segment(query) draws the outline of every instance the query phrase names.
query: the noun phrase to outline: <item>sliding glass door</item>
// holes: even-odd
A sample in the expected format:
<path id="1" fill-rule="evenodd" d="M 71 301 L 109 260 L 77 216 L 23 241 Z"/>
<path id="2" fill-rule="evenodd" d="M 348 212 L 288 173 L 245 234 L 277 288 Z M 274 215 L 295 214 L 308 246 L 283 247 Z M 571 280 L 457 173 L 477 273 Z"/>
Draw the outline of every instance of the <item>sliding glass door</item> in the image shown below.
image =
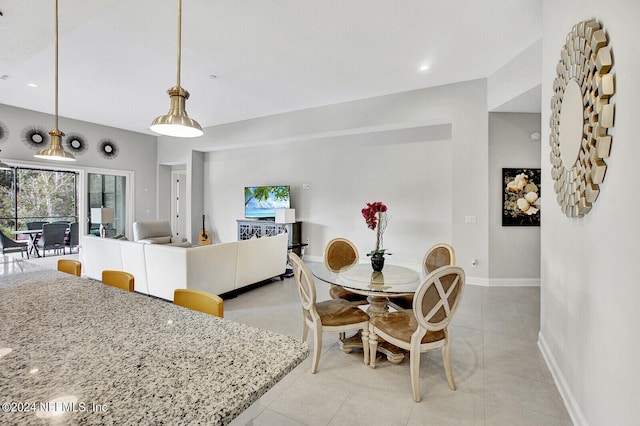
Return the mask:
<path id="1" fill-rule="evenodd" d="M 106 236 L 125 235 L 127 223 L 126 212 L 126 189 L 127 187 L 126 176 L 113 175 L 93 173 L 88 173 L 88 200 L 87 219 L 90 225 L 87 233 L 99 235 L 99 224 L 94 224 L 90 222 L 91 214 L 91 208 L 113 208 L 115 218 L 113 224 L 108 224 L 106 232 Z"/>

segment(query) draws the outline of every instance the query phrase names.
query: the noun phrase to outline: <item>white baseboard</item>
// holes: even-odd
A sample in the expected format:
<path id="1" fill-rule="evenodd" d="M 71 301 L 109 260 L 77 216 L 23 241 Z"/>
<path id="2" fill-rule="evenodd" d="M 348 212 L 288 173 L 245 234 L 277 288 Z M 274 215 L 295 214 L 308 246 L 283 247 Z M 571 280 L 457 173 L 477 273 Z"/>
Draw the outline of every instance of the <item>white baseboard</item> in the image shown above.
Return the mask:
<path id="1" fill-rule="evenodd" d="M 466 278 L 466 283 L 471 285 L 475 285 L 489 287 L 509 287 L 532 286 L 540 286 L 540 278 L 484 278 L 468 276 Z"/>
<path id="2" fill-rule="evenodd" d="M 583 413 L 573 395 L 570 388 L 556 362 L 541 332 L 538 335 L 538 345 L 541 351 L 552 376 L 574 425 L 579 426 L 588 426 L 588 422 L 585 418 Z"/>

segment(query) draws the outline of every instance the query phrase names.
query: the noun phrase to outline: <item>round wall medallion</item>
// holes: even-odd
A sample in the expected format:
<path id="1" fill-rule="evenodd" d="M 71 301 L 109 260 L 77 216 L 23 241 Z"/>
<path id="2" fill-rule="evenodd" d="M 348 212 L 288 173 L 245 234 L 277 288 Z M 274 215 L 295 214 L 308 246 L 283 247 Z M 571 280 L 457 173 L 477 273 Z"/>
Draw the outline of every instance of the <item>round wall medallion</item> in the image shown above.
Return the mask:
<path id="1" fill-rule="evenodd" d="M 86 139 L 82 135 L 75 133 L 71 133 L 66 136 L 64 143 L 66 149 L 75 155 L 79 155 L 85 153 L 87 149 L 87 144 Z"/>
<path id="2" fill-rule="evenodd" d="M 2 122 L 0 122 L 0 143 L 1 143 L 7 140 L 9 135 L 9 133 L 8 129 L 4 123 Z"/>
<path id="3" fill-rule="evenodd" d="M 556 77 L 553 84 L 554 95 L 551 100 L 550 135 L 549 141 L 551 148 L 550 161 L 552 165 L 551 173 L 558 202 L 567 217 L 581 217 L 589 212 L 598 196 L 607 166 L 604 159 L 609 157 L 612 139 L 609 130 L 613 127 L 614 115 L 614 104 L 611 99 L 615 92 L 612 56 L 605 31 L 596 20 L 582 21 L 572 28 L 561 51 L 561 58 L 556 67 Z"/>
<path id="4" fill-rule="evenodd" d="M 49 136 L 47 131 L 41 127 L 33 126 L 24 129 L 22 133 L 22 140 L 29 148 L 38 150 L 41 149 L 49 144 Z"/>
<path id="5" fill-rule="evenodd" d="M 98 150 L 100 154 L 103 158 L 110 159 L 117 157 L 119 150 L 117 144 L 113 140 L 107 139 L 102 139 L 99 144 Z"/>

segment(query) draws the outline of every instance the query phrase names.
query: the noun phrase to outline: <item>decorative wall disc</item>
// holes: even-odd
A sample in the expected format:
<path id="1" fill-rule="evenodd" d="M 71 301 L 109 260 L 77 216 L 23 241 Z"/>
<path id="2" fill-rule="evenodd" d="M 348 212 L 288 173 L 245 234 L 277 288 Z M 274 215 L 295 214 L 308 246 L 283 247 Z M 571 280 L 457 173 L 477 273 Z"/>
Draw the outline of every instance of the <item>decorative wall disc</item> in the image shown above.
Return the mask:
<path id="1" fill-rule="evenodd" d="M 39 150 L 49 145 L 49 137 L 48 133 L 44 128 L 36 126 L 32 126 L 24 129 L 22 133 L 22 139 L 25 144 L 30 148 L 35 150 Z"/>
<path id="2" fill-rule="evenodd" d="M 65 137 L 64 142 L 65 147 L 67 150 L 75 155 L 80 155 L 85 153 L 87 149 L 87 143 L 85 137 L 77 133 L 70 133 Z"/>
<path id="3" fill-rule="evenodd" d="M 113 140 L 107 139 L 102 139 L 99 144 L 98 151 L 103 158 L 108 159 L 112 159 L 117 157 L 119 150 L 117 144 Z"/>
<path id="4" fill-rule="evenodd" d="M 9 135 L 9 132 L 7 126 L 2 122 L 0 122 L 0 143 L 1 143 L 7 140 Z"/>
<path id="5" fill-rule="evenodd" d="M 552 166 L 551 173 L 558 202 L 567 217 L 581 217 L 590 211 L 599 194 L 600 186 L 604 179 L 606 168 L 605 158 L 609 158 L 612 138 L 608 131 L 613 127 L 614 117 L 614 104 L 611 98 L 615 93 L 612 55 L 608 42 L 606 32 L 596 20 L 587 20 L 579 23 L 572 28 L 561 51 L 561 58 L 556 67 L 556 77 L 553 84 L 554 94 L 551 99 L 550 136 L 549 141 L 551 148 L 550 161 Z"/>

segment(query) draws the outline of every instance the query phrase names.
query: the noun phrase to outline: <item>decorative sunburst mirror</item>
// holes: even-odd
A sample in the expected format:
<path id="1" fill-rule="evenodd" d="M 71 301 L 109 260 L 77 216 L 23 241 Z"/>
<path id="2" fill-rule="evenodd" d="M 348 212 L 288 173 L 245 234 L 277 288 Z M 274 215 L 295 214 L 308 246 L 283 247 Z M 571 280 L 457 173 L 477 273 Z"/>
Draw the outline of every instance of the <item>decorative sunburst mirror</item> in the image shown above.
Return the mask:
<path id="1" fill-rule="evenodd" d="M 596 20 L 588 20 L 575 25 L 567 36 L 561 51 L 561 57 L 556 67 L 556 76 L 553 86 L 554 94 L 551 100 L 552 112 L 550 122 L 551 132 L 549 141 L 551 148 L 550 161 L 552 165 L 551 173 L 558 202 L 567 217 L 582 217 L 590 211 L 600 192 L 600 185 L 604 179 L 607 165 L 604 159 L 609 158 L 612 138 L 609 133 L 614 123 L 614 104 L 611 98 L 615 92 L 613 61 L 605 30 Z"/>
<path id="2" fill-rule="evenodd" d="M 4 123 L 0 121 L 0 143 L 2 143 L 6 141 L 8 139 L 9 133 L 8 129 Z"/>
<path id="3" fill-rule="evenodd" d="M 87 143 L 85 137 L 77 133 L 69 133 L 66 137 L 64 141 L 65 148 L 70 152 L 76 155 L 81 155 L 87 151 Z"/>
<path id="4" fill-rule="evenodd" d="M 112 159 L 117 157 L 119 149 L 117 144 L 113 140 L 109 139 L 104 139 L 99 142 L 98 151 L 103 158 L 108 159 Z"/>
<path id="5" fill-rule="evenodd" d="M 22 141 L 30 148 L 38 151 L 49 144 L 49 136 L 47 131 L 42 127 L 36 126 L 32 126 L 24 129 L 22 133 Z"/>

